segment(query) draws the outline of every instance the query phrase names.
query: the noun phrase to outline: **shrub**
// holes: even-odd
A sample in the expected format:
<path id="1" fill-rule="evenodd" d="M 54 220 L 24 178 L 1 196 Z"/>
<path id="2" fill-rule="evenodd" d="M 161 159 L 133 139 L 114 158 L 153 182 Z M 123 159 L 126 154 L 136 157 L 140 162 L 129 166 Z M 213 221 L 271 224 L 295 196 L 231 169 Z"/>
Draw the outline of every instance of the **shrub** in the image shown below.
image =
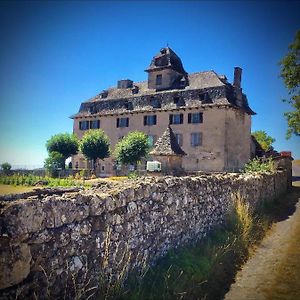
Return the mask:
<path id="1" fill-rule="evenodd" d="M 1 164 L 1 169 L 3 170 L 4 174 L 9 174 L 11 169 L 11 165 L 7 162 Z"/>
<path id="2" fill-rule="evenodd" d="M 256 173 L 256 172 L 260 173 L 264 173 L 268 172 L 270 173 L 274 173 L 276 169 L 272 158 L 271 157 L 267 158 L 260 158 L 256 157 L 247 163 L 244 168 L 244 172 L 247 173 Z"/>

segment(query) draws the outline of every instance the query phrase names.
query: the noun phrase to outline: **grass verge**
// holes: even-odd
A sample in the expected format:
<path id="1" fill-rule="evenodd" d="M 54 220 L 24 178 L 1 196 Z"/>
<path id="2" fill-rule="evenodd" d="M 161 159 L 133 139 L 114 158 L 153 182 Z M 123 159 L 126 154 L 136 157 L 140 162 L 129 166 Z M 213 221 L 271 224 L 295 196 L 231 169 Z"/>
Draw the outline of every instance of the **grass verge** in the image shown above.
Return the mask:
<path id="1" fill-rule="evenodd" d="M 300 188 L 294 187 L 290 193 L 278 199 L 272 201 L 264 202 L 252 213 L 249 207 L 240 196 L 236 195 L 232 211 L 228 214 L 226 226 L 215 230 L 207 237 L 200 242 L 193 246 L 184 247 L 171 251 L 153 267 L 148 267 L 147 271 L 142 274 L 130 274 L 126 283 L 122 291 L 116 299 L 137 299 L 141 300 L 145 299 L 149 300 L 153 299 L 192 299 L 213 300 L 222 299 L 229 289 L 234 279 L 236 273 L 243 263 L 248 259 L 255 247 L 262 239 L 273 223 L 284 219 L 295 211 L 295 205 L 297 201 Z M 297 249 L 298 245 L 292 248 Z M 291 253 L 298 254 L 291 250 Z"/>

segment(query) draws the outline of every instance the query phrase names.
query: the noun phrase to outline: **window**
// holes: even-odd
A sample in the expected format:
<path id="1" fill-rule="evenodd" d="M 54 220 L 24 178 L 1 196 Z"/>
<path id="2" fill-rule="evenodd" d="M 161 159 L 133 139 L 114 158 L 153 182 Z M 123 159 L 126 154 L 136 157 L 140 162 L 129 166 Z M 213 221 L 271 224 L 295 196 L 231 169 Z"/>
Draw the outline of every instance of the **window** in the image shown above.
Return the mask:
<path id="1" fill-rule="evenodd" d="M 152 96 L 150 99 L 150 103 L 153 108 L 161 108 L 161 103 L 159 99 L 155 98 Z"/>
<path id="2" fill-rule="evenodd" d="M 162 75 L 160 74 L 161 75 L 157 75 L 156 78 L 156 85 L 161 85 L 162 83 Z"/>
<path id="3" fill-rule="evenodd" d="M 169 117 L 169 124 L 183 124 L 183 114 L 170 114 Z"/>
<path id="4" fill-rule="evenodd" d="M 133 109 L 133 105 L 132 102 L 130 102 L 126 101 L 124 104 L 125 108 L 128 110 L 132 110 Z"/>
<path id="5" fill-rule="evenodd" d="M 100 120 L 94 120 L 90 121 L 90 129 L 99 129 L 100 127 Z"/>
<path id="6" fill-rule="evenodd" d="M 199 94 L 199 100 L 202 101 L 209 101 L 210 100 L 210 96 L 209 95 L 207 92 L 202 92 L 200 93 Z"/>
<path id="7" fill-rule="evenodd" d="M 129 118 L 117 118 L 117 125 L 116 123 L 117 128 L 122 127 L 129 127 Z"/>
<path id="8" fill-rule="evenodd" d="M 201 112 L 197 113 L 189 113 L 188 116 L 188 123 L 203 123 L 203 113 L 199 113 Z"/>
<path id="9" fill-rule="evenodd" d="M 201 146 L 202 144 L 202 134 L 201 132 L 197 132 L 195 133 L 191 133 L 191 146 L 194 147 Z"/>
<path id="10" fill-rule="evenodd" d="M 156 140 L 156 136 L 154 135 L 148 135 L 148 143 L 149 147 L 153 147 L 155 143 Z"/>
<path id="11" fill-rule="evenodd" d="M 89 121 L 80 121 L 79 124 L 79 129 L 82 130 L 88 130 L 89 128 Z"/>
<path id="12" fill-rule="evenodd" d="M 178 104 L 180 102 L 180 98 L 177 96 L 176 95 L 173 99 L 174 104 Z"/>
<path id="13" fill-rule="evenodd" d="M 148 115 L 144 116 L 144 126 L 149 125 L 147 126 L 156 125 L 156 121 L 157 121 L 156 115 Z"/>
<path id="14" fill-rule="evenodd" d="M 175 135 L 177 142 L 179 145 L 180 146 L 184 145 L 183 144 L 183 135 L 179 133 L 175 133 Z"/>

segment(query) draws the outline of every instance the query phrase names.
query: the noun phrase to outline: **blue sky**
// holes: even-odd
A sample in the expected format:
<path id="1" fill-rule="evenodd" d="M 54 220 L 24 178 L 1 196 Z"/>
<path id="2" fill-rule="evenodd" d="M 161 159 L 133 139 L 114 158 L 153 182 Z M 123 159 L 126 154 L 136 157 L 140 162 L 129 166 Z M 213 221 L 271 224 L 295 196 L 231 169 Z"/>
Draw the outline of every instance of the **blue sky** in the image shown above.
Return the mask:
<path id="1" fill-rule="evenodd" d="M 86 1 L 14 2 L 0 2 L 0 163 L 7 161 L 14 165 L 29 166 L 41 166 L 47 155 L 45 143 L 52 135 L 62 132 L 72 132 L 72 120 L 68 117 L 77 112 L 81 103 L 106 88 L 115 85 L 118 79 L 129 78 L 135 81 L 145 80 L 147 75 L 144 71 L 160 48 L 168 44 L 181 58 L 187 72 L 214 70 L 220 74 L 224 74 L 232 82 L 234 66 L 243 67 L 242 83 L 243 91 L 247 94 L 250 106 L 258 114 L 252 118 L 252 130 L 264 130 L 276 139 L 274 146 L 278 151 L 291 150 L 295 158 L 300 158 L 300 139 L 295 137 L 287 141 L 284 136 L 287 128 L 283 112 L 289 109 L 288 104 L 281 102 L 282 98 L 287 97 L 287 92 L 279 76 L 280 70 L 278 63 L 287 52 L 288 45 L 293 41 L 296 30 L 300 28 L 300 2 L 284 1 L 279 2 L 239 1 L 139 1 L 130 1 L 90 2 Z"/>

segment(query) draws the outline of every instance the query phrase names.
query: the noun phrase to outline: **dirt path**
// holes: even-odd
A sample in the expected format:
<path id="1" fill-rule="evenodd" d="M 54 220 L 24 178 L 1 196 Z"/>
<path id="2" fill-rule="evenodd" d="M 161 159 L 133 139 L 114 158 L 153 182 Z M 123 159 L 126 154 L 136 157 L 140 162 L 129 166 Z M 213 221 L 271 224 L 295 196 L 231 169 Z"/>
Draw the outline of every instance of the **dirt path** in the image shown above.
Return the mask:
<path id="1" fill-rule="evenodd" d="M 288 197 L 297 197 L 298 201 L 295 212 L 288 218 L 273 225 L 270 231 L 254 254 L 236 275 L 235 283 L 231 286 L 230 290 L 225 296 L 224 300 L 281 300 L 286 299 L 293 300 L 300 299 L 300 207 L 300 181 L 295 184 L 294 193 Z"/>

